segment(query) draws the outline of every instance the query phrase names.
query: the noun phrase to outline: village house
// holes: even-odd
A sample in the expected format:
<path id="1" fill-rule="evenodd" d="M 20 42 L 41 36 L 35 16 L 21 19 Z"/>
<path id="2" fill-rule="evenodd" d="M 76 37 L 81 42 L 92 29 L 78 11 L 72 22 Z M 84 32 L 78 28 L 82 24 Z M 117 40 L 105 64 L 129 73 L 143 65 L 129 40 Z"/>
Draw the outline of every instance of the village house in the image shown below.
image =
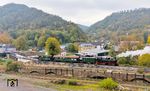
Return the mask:
<path id="1" fill-rule="evenodd" d="M 92 43 L 93 42 L 89 43 L 79 43 L 79 53 L 84 51 L 91 50 L 93 49 L 103 47 L 99 44 L 101 43 L 96 42 Z"/>
<path id="2" fill-rule="evenodd" d="M 79 46 L 79 52 L 77 52 L 81 55 L 86 56 L 99 56 L 99 54 L 104 53 L 108 53 L 109 51 L 110 50 L 106 50 L 104 49 L 104 45 L 102 42 L 101 44 L 97 42 L 93 42 L 95 43 L 80 43 Z"/>
<path id="3" fill-rule="evenodd" d="M 0 44 L 0 53 L 9 53 L 16 52 L 16 48 L 13 46 L 9 44 Z"/>
<path id="4" fill-rule="evenodd" d="M 0 44 L 0 57 L 6 57 L 7 55 L 8 54 L 16 52 L 16 48 L 13 46 L 9 44 Z"/>

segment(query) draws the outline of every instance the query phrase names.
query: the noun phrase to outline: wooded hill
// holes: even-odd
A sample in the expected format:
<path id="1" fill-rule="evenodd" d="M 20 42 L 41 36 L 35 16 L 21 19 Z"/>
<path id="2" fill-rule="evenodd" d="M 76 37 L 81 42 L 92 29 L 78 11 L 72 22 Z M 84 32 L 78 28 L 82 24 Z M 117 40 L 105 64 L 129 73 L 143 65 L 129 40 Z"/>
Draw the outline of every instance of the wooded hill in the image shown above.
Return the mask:
<path id="1" fill-rule="evenodd" d="M 65 20 L 58 16 L 46 13 L 41 10 L 39 10 L 35 8 L 31 8 L 27 6 L 22 4 L 17 4 L 11 3 L 0 7 L 0 31 L 7 32 L 9 32 L 11 36 L 15 39 L 20 36 L 22 35 L 20 34 L 26 34 L 26 32 L 31 32 L 33 38 L 37 31 L 38 32 L 42 32 L 40 31 L 50 32 L 46 35 L 49 36 L 55 36 L 59 38 L 60 38 L 61 42 L 63 43 L 77 41 L 84 40 L 86 36 L 82 30 L 75 24 L 71 22 L 69 22 Z M 40 34 L 39 35 L 40 37 Z"/>
<path id="2" fill-rule="evenodd" d="M 111 31 L 126 31 L 134 29 L 142 29 L 149 25 L 150 25 L 150 8 L 140 8 L 142 9 L 129 10 L 113 13 L 109 16 L 108 16 L 104 19 L 92 25 L 91 26 L 89 29 L 90 32 L 98 32 L 106 30 Z"/>

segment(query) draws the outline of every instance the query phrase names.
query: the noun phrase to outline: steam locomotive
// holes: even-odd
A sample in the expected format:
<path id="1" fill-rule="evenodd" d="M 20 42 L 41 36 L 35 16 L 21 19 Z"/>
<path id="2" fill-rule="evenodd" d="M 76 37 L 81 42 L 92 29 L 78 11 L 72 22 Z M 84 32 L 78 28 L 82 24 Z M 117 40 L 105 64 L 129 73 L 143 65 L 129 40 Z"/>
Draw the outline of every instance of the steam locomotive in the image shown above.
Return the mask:
<path id="1" fill-rule="evenodd" d="M 50 56 L 40 56 L 39 59 L 39 61 L 47 61 L 58 62 L 73 63 L 81 63 L 90 64 L 105 65 L 117 66 L 118 65 L 117 62 L 116 58 L 114 58 L 110 56 L 103 56 L 91 57 L 87 56 L 83 57 L 77 56 L 62 56 L 64 57 L 60 56 L 54 56 L 54 58 L 52 61 Z"/>

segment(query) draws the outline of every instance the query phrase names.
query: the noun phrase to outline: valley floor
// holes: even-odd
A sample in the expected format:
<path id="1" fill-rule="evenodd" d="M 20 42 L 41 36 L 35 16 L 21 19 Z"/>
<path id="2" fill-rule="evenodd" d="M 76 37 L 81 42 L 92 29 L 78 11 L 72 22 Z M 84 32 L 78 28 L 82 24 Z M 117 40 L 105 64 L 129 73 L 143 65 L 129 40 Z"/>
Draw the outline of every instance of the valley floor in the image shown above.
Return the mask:
<path id="1" fill-rule="evenodd" d="M 43 77 L 33 76 L 28 75 L 14 74 L 1 74 L 0 77 L 0 91 L 108 91 L 110 90 L 105 90 L 101 88 L 99 88 L 98 82 L 100 81 L 96 80 L 77 80 L 76 78 L 76 81 L 82 84 L 83 84 L 85 85 L 77 86 L 72 86 L 65 84 L 64 85 L 56 84 L 51 83 L 52 80 L 56 80 L 61 79 L 69 80 L 69 79 L 61 78 L 51 77 L 48 78 L 50 79 L 43 79 Z M 122 83 L 119 85 L 125 88 L 130 89 L 130 91 L 150 91 L 150 86 L 148 85 L 138 85 L 131 83 L 127 84 L 129 83 Z M 7 79 L 13 79 L 11 78 L 16 79 L 20 80 L 19 81 L 19 83 L 18 87 L 7 87 Z M 71 78 L 70 81 L 71 80 L 72 80 Z"/>

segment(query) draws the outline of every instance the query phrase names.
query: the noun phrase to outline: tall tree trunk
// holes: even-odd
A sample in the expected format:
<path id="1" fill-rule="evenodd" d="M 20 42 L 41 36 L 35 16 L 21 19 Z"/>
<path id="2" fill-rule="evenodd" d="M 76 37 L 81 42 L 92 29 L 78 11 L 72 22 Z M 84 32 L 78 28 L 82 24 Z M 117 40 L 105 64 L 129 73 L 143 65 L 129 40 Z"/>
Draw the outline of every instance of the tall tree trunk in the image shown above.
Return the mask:
<path id="1" fill-rule="evenodd" d="M 54 55 L 52 53 L 51 57 L 51 61 L 54 61 Z"/>

